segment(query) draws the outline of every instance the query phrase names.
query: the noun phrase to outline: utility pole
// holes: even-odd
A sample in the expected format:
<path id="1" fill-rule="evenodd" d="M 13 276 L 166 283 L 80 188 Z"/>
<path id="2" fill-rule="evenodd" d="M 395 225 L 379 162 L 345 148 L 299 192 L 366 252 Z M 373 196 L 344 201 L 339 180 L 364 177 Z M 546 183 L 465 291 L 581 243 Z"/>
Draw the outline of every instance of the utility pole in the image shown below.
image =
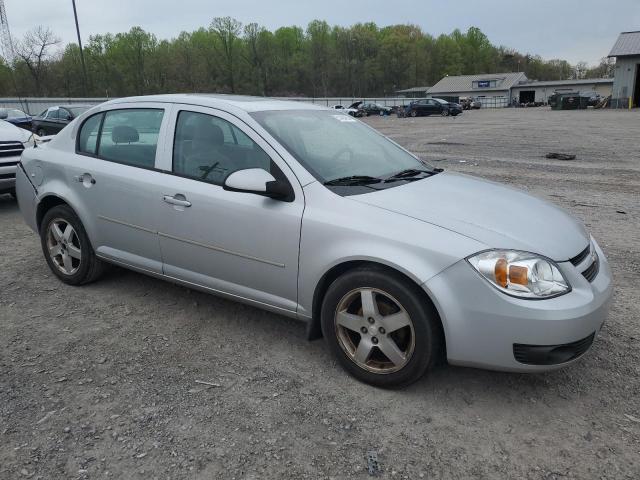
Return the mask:
<path id="1" fill-rule="evenodd" d="M 82 43 L 80 32 L 78 19 L 76 5 L 75 0 L 72 0 L 76 29 L 79 48 L 80 54 L 81 63 L 83 72 L 83 81 L 85 96 L 88 97 L 87 75 Z"/>
<path id="2" fill-rule="evenodd" d="M 14 59 L 14 50 L 8 22 L 5 9 L 4 0 L 0 0 L 0 40 L 2 51 L 2 53 L 8 65 L 11 69 L 11 65 Z"/>

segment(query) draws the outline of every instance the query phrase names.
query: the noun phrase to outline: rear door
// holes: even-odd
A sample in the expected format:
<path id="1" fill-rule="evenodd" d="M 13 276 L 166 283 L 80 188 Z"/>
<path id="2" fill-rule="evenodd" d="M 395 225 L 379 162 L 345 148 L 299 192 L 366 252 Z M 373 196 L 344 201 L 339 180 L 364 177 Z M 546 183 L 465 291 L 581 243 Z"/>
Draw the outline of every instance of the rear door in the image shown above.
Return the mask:
<path id="1" fill-rule="evenodd" d="M 254 302 L 264 307 L 295 312 L 297 305 L 298 254 L 304 199 L 302 189 L 293 173 L 268 143 L 243 122 L 226 112 L 204 107 L 176 105 L 162 167 L 172 173 L 163 175 L 155 208 L 159 213 L 159 232 L 165 275 Z M 249 193 L 225 191 L 222 186 L 225 177 L 234 171 L 248 168 L 261 168 L 290 183 L 296 195 L 292 202 L 280 201 Z"/>
<path id="2" fill-rule="evenodd" d="M 436 101 L 432 99 L 428 99 L 425 106 L 425 110 L 427 114 L 434 114 L 439 113 L 439 105 Z"/>
<path id="3" fill-rule="evenodd" d="M 73 162 L 67 168 L 68 180 L 81 200 L 85 212 L 84 219 L 94 248 L 99 256 L 130 266 L 155 273 L 162 273 L 162 263 L 158 238 L 157 202 L 160 198 L 157 185 L 163 175 L 155 167 L 156 159 L 161 153 L 169 115 L 170 105 L 146 102 L 142 104 L 119 104 L 117 108 L 93 115 L 84 121 L 79 130 Z"/>

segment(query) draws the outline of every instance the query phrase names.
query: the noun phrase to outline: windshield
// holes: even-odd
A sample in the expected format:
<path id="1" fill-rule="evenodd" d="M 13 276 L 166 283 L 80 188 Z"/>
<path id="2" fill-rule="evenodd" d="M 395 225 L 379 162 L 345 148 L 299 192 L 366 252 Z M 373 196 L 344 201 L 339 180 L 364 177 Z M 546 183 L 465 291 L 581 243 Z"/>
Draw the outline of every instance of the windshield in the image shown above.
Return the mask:
<path id="1" fill-rule="evenodd" d="M 396 145 L 370 127 L 348 115 L 321 110 L 290 110 L 254 112 L 252 116 L 274 137 L 313 175 L 324 183 L 344 177 L 362 176 L 384 178 L 411 169 L 428 170 L 433 171 L 433 167 L 429 166 Z"/>

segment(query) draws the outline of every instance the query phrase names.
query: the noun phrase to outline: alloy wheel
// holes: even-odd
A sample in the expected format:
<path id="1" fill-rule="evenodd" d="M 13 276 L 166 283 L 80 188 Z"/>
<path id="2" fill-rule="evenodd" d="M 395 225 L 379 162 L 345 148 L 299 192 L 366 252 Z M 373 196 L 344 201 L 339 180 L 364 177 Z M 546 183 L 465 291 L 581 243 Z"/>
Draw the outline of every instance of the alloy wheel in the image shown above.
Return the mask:
<path id="1" fill-rule="evenodd" d="M 407 311 L 395 298 L 382 290 L 371 288 L 359 288 L 348 293 L 339 301 L 335 316 L 335 329 L 339 345 L 349 358 L 360 367 L 368 371 L 380 374 L 393 373 L 403 368 L 409 361 L 415 349 L 415 334 L 412 321 Z"/>
<path id="2" fill-rule="evenodd" d="M 75 274 L 80 266 L 82 254 L 78 235 L 70 223 L 61 218 L 57 218 L 50 222 L 47 231 L 46 244 L 52 262 L 59 271 L 66 275 L 71 275 Z"/>

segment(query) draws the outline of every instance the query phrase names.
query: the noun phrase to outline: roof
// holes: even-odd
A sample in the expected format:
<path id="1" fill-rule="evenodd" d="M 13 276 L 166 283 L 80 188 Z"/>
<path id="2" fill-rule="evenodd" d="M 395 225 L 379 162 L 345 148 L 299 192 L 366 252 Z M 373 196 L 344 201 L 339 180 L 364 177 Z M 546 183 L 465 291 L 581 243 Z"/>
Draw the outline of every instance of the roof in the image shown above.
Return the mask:
<path id="1" fill-rule="evenodd" d="M 630 32 L 622 32 L 618 38 L 609 55 L 609 57 L 640 55 L 640 31 L 632 31 Z"/>
<path id="2" fill-rule="evenodd" d="M 583 85 L 606 84 L 613 84 L 614 78 L 597 78 L 595 79 L 587 79 L 569 80 L 547 81 L 530 81 L 516 85 L 514 87 L 547 87 L 560 86 Z"/>
<path id="3" fill-rule="evenodd" d="M 217 108 L 224 106 L 228 107 L 232 107 L 249 112 L 273 110 L 303 110 L 322 109 L 323 107 L 302 101 L 286 101 L 265 97 L 237 95 L 215 94 L 162 94 L 160 95 L 154 95 L 119 98 L 106 103 L 110 104 L 144 102 L 179 103 Z"/>
<path id="4" fill-rule="evenodd" d="M 396 93 L 402 93 L 421 92 L 425 92 L 427 91 L 432 87 L 426 86 L 422 87 L 414 87 L 406 89 L 401 90 L 397 90 Z"/>
<path id="5" fill-rule="evenodd" d="M 517 73 L 502 73 L 455 76 L 448 76 L 443 78 L 435 85 L 429 89 L 428 94 L 443 93 L 489 91 L 501 91 L 508 90 L 512 87 L 520 82 L 528 80 L 523 72 Z M 473 88 L 473 82 L 480 81 L 489 81 L 491 80 L 499 80 L 498 85 L 494 88 Z"/>

